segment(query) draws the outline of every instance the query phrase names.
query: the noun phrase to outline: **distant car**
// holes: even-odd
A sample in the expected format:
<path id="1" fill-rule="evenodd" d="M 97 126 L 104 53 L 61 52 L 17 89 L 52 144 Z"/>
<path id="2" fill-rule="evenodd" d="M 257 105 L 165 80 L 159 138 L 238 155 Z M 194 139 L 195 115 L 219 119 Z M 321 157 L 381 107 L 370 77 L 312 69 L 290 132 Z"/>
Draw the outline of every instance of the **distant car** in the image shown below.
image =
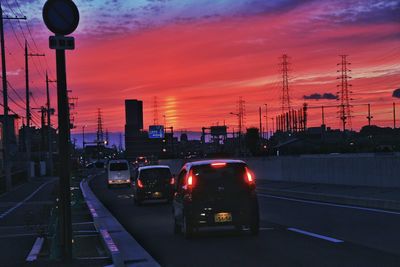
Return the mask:
<path id="1" fill-rule="evenodd" d="M 233 226 L 238 230 L 243 230 L 243 227 L 249 228 L 251 233 L 255 235 L 259 233 L 259 209 L 257 197 L 255 189 L 255 178 L 246 163 L 240 160 L 207 160 L 187 163 L 184 165 L 178 176 L 176 184 L 176 192 L 173 201 L 173 208 L 174 230 L 175 233 L 183 232 L 186 238 L 191 237 L 194 231 L 202 227 L 223 226 Z"/>
<path id="2" fill-rule="evenodd" d="M 143 156 L 138 156 L 140 157 L 137 157 L 134 163 L 136 167 L 139 167 L 147 165 L 149 162 L 147 158 Z"/>
<path id="3" fill-rule="evenodd" d="M 169 167 L 164 165 L 150 165 L 148 166 L 139 167 L 136 172 L 132 181 L 134 198 L 135 204 L 140 205 L 143 201 L 147 200 L 156 199 L 165 199 L 168 201 L 172 200 L 175 179 L 172 175 Z"/>
<path id="4" fill-rule="evenodd" d="M 127 160 L 110 160 L 107 166 L 107 171 L 108 177 L 107 179 L 109 188 L 114 185 L 123 185 L 130 186 L 131 178 L 130 180 L 131 176 L 129 165 Z"/>

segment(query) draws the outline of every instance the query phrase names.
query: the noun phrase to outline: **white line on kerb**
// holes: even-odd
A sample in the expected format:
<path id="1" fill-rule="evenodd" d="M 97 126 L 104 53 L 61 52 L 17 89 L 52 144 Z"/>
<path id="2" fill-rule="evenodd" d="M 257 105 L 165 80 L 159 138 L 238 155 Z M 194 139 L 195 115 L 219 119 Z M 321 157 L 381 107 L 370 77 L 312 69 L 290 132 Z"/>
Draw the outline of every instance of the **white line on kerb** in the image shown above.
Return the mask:
<path id="1" fill-rule="evenodd" d="M 43 244 L 44 240 L 44 238 L 42 237 L 38 237 L 35 242 L 29 254 L 26 259 L 26 261 L 31 262 L 36 260 L 38 255 L 39 254 Z"/>
<path id="2" fill-rule="evenodd" d="M 344 208 L 361 210 L 366 211 L 382 213 L 397 215 L 400 215 L 400 212 L 391 211 L 378 209 L 373 208 L 369 208 L 354 206 L 350 205 L 338 204 L 322 202 L 309 200 L 304 200 L 293 198 L 276 196 L 267 194 L 262 194 L 258 193 L 258 197 L 259 196 L 267 198 L 273 198 L 298 202 L 311 204 L 320 205 L 321 205 Z"/>
<path id="3" fill-rule="evenodd" d="M 50 180 L 52 181 L 48 181 L 40 186 L 33 192 L 23 200 L 17 204 L 1 214 L 0 215 L 0 219 L 2 219 L 10 213 L 22 205 L 31 198 L 39 191 L 45 186 L 48 184 L 52 182 L 54 182 L 54 180 Z"/>
<path id="4" fill-rule="evenodd" d="M 299 233 L 310 236 L 314 237 L 328 241 L 335 243 L 341 243 L 345 241 L 341 240 L 326 236 L 302 230 L 294 228 L 287 228 L 287 230 Z"/>

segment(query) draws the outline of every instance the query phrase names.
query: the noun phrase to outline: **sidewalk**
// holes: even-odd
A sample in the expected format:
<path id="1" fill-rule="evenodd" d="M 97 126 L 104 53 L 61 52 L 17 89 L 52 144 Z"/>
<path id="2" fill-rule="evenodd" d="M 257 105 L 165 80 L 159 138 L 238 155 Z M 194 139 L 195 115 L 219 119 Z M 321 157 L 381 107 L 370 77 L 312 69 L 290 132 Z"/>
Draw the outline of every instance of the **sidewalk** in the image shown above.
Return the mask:
<path id="1" fill-rule="evenodd" d="M 260 180 L 257 181 L 257 189 L 259 193 L 265 193 L 273 195 L 325 202 L 329 202 L 339 204 L 360 206 L 362 207 L 392 210 L 400 210 L 400 188 L 384 188 L 360 186 L 336 185 L 309 183 L 291 182 Z"/>

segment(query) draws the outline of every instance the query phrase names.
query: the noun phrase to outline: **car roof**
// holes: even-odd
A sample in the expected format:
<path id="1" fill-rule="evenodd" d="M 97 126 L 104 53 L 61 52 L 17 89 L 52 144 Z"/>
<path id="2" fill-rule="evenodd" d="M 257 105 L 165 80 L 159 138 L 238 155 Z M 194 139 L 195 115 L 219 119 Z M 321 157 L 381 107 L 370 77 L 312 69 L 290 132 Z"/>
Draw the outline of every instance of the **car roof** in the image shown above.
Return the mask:
<path id="1" fill-rule="evenodd" d="M 122 160 L 111 160 L 110 159 L 109 164 L 114 163 L 127 163 L 127 160 L 126 160 L 120 159 Z"/>
<path id="2" fill-rule="evenodd" d="M 148 166 L 143 166 L 138 168 L 139 171 L 144 170 L 151 169 L 166 168 L 170 169 L 169 166 L 165 165 L 146 165 Z"/>
<path id="3" fill-rule="evenodd" d="M 185 166 L 189 168 L 196 166 L 209 165 L 209 164 L 218 163 L 241 163 L 245 164 L 245 162 L 241 160 L 229 159 L 216 159 L 214 160 L 202 160 L 190 162 L 186 163 Z"/>

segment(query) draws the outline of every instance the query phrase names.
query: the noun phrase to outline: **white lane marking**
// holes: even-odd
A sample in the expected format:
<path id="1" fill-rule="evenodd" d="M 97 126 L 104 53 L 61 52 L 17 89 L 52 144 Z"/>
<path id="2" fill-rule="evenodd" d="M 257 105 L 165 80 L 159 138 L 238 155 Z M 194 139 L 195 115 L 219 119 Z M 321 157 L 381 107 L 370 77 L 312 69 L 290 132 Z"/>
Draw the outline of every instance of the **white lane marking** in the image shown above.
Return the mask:
<path id="1" fill-rule="evenodd" d="M 42 237 L 38 237 L 35 242 L 29 254 L 26 259 L 26 261 L 31 262 L 36 260 L 38 255 L 39 254 L 43 244 L 44 240 L 44 238 Z"/>
<path id="2" fill-rule="evenodd" d="M 299 233 L 310 236 L 314 237 L 328 241 L 335 243 L 341 243 L 345 241 L 341 240 L 326 236 L 310 232 L 294 228 L 287 228 L 287 230 Z"/>
<path id="3" fill-rule="evenodd" d="M 54 180 L 50 180 L 52 181 L 48 181 L 40 186 L 33 192 L 23 200 L 18 203 L 14 206 L 9 209 L 1 214 L 0 215 L 0 219 L 2 219 L 10 213 L 22 205 L 27 201 L 30 199 L 39 191 L 45 186 L 50 183 L 56 181 Z"/>
<path id="4" fill-rule="evenodd" d="M 369 208 L 354 206 L 351 205 L 337 204 L 323 202 L 308 200 L 304 200 L 293 198 L 275 196 L 267 194 L 262 194 L 258 193 L 258 197 L 259 196 L 267 198 L 273 198 L 298 202 L 311 204 L 322 205 L 328 206 L 345 208 L 352 209 L 375 212 L 382 213 L 397 215 L 400 215 L 400 212 L 391 211 L 378 209 L 373 208 Z"/>

